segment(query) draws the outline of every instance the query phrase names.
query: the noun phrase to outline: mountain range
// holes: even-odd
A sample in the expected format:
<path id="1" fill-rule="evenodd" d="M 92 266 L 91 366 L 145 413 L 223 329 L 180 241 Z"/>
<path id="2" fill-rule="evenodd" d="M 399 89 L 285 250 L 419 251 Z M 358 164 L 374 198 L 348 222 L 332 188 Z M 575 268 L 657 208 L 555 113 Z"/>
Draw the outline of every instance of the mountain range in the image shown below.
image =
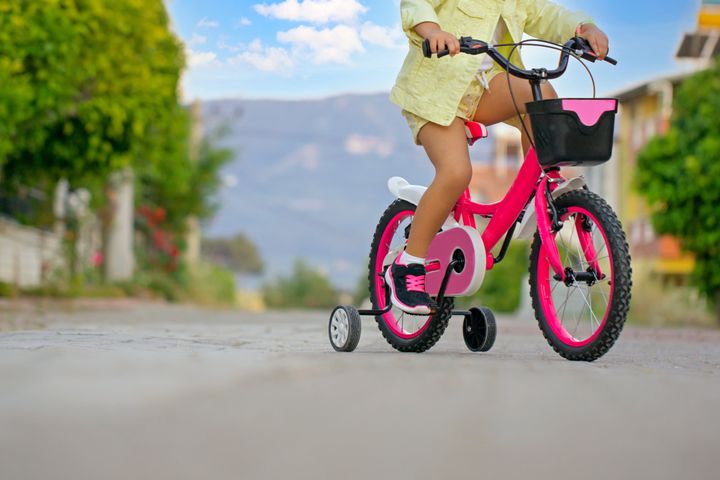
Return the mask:
<path id="1" fill-rule="evenodd" d="M 366 274 L 371 240 L 380 215 L 394 199 L 385 185 L 389 177 L 399 175 L 416 184 L 429 185 L 434 175 L 434 168 L 421 147 L 415 145 L 399 108 L 389 101 L 387 93 L 362 95 L 346 95 L 322 99 L 296 100 L 273 100 L 237 99 L 208 101 L 202 105 L 203 128 L 207 132 L 224 126 L 228 132 L 218 143 L 234 151 L 234 160 L 223 169 L 224 187 L 220 193 L 220 208 L 216 216 L 204 226 L 204 236 L 223 237 L 243 232 L 255 243 L 266 266 L 265 274 L 257 277 L 239 277 L 239 288 L 254 289 L 265 280 L 291 273 L 295 258 L 301 257 L 326 274 L 338 288 L 351 292 Z M 473 159 L 487 158 L 493 147 L 490 140 L 478 144 L 470 151 Z"/>

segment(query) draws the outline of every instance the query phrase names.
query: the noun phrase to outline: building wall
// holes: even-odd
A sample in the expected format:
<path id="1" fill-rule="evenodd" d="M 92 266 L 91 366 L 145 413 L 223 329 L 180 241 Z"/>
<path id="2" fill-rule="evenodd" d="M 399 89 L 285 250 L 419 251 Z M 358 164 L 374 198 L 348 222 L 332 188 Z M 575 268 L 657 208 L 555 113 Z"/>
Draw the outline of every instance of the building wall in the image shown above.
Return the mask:
<path id="1" fill-rule="evenodd" d="M 0 218 L 0 281 L 13 284 L 22 287 L 33 287 L 41 285 L 44 279 L 62 258 L 62 242 L 59 234 L 20 225 L 4 218 Z"/>

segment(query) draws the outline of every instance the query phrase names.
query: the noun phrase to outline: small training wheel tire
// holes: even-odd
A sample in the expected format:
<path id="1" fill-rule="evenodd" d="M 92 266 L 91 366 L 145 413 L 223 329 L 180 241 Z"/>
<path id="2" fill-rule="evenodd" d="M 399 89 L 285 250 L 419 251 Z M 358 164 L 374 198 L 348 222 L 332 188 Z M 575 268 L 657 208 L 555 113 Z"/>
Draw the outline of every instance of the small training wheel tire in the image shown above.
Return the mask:
<path id="1" fill-rule="evenodd" d="M 331 345 L 337 352 L 352 352 L 357 346 L 359 342 L 361 333 L 361 319 L 357 310 L 353 306 L 343 305 L 338 305 L 333 311 L 330 317 L 328 328 L 328 334 Z"/>
<path id="2" fill-rule="evenodd" d="M 473 307 L 469 309 L 470 315 L 465 316 L 463 323 L 463 337 L 465 344 L 470 351 L 475 352 L 487 352 L 493 347 L 497 333 L 495 317 L 491 310 L 485 307 Z"/>

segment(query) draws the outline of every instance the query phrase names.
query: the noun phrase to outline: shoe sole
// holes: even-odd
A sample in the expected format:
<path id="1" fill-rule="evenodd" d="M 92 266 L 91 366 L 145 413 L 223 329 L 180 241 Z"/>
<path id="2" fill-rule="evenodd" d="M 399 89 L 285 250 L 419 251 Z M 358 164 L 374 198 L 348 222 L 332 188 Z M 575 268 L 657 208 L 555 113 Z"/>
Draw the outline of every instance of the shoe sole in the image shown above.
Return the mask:
<path id="1" fill-rule="evenodd" d="M 391 271 L 390 271 L 392 264 L 386 270 L 384 277 L 386 283 L 389 287 L 391 294 L 391 303 L 403 311 L 407 313 L 413 314 L 428 315 L 433 314 L 436 312 L 427 306 L 422 306 L 412 307 L 408 306 L 403 303 L 397 298 L 395 294 L 394 285 L 391 278 Z"/>

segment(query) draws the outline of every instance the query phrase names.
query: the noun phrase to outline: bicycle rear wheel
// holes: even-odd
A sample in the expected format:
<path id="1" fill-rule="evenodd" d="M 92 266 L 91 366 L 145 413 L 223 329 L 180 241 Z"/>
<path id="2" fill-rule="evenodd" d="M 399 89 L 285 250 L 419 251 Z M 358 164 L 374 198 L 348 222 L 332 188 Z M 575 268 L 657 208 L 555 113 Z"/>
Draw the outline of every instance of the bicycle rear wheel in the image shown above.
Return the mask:
<path id="1" fill-rule="evenodd" d="M 374 309 L 384 309 L 390 301 L 383 277 L 385 270 L 384 260 L 390 252 L 389 262 L 402 252 L 408 238 L 410 226 L 414 217 L 416 206 L 404 200 L 398 199 L 388 206 L 378 223 L 372 242 L 369 259 L 369 270 L 368 277 L 370 298 Z M 440 339 L 448 324 L 454 304 L 453 298 L 445 297 L 436 315 L 414 315 L 406 313 L 394 306 L 386 313 L 375 317 L 379 328 L 384 337 L 393 348 L 403 352 L 422 352 L 428 350 Z"/>
<path id="2" fill-rule="evenodd" d="M 560 231 L 553 234 L 566 275 L 566 281 L 559 280 L 542 248 L 540 236 L 536 231 L 530 254 L 530 291 L 532 303 L 539 326 L 548 342 L 558 354 L 569 360 L 593 361 L 605 354 L 618 338 L 627 316 L 631 295 L 631 261 L 625 235 L 619 220 L 608 204 L 599 196 L 587 190 L 574 190 L 559 196 L 554 203 L 563 226 Z"/>

